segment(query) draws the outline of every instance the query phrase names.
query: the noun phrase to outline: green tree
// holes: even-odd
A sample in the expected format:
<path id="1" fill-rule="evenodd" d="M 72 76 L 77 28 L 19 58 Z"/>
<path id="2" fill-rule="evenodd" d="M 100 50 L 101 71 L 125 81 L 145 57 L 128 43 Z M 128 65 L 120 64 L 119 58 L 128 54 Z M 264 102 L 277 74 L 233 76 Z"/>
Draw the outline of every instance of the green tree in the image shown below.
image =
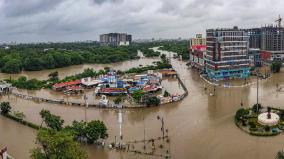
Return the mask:
<path id="1" fill-rule="evenodd" d="M 69 66 L 71 63 L 71 59 L 69 55 L 68 57 L 68 55 L 64 53 L 55 52 L 54 51 L 53 56 L 55 62 L 55 66 L 58 67 L 62 67 Z"/>
<path id="2" fill-rule="evenodd" d="M 84 59 L 85 58 L 81 57 L 83 56 L 78 53 L 74 52 L 70 53 L 69 52 L 70 59 L 72 64 L 76 65 L 81 64 L 83 63 Z"/>
<path id="3" fill-rule="evenodd" d="M 38 146 L 37 148 L 31 150 L 31 158 L 34 159 L 87 159 L 87 156 L 86 152 L 81 149 L 79 144 L 74 141 L 71 133 L 64 131 L 44 130 L 40 130 L 37 135 L 36 142 Z"/>
<path id="4" fill-rule="evenodd" d="M 279 73 L 282 65 L 282 63 L 278 61 L 274 61 L 273 63 L 272 61 L 271 68 L 272 72 L 275 73 Z"/>
<path id="5" fill-rule="evenodd" d="M 2 67 L 2 72 L 7 73 L 17 73 L 21 72 L 21 61 L 17 59 L 12 59 L 10 60 L 5 63 L 3 69 Z"/>
<path id="6" fill-rule="evenodd" d="M 50 68 L 55 68 L 55 61 L 52 55 L 52 54 L 49 53 L 45 55 L 41 57 L 41 58 L 43 62 L 43 66 L 46 68 L 52 69 Z"/>
<path id="7" fill-rule="evenodd" d="M 258 104 L 254 104 L 252 108 L 253 112 L 257 113 L 258 112 L 262 109 L 262 106 L 259 102 Z"/>
<path id="8" fill-rule="evenodd" d="M 59 80 L 59 76 L 58 78 L 59 75 L 58 71 L 54 71 L 56 72 L 51 72 L 48 76 L 50 81 L 58 81 Z"/>
<path id="9" fill-rule="evenodd" d="M 145 104 L 148 106 L 158 106 L 160 103 L 160 99 L 155 96 L 151 97 L 145 99 Z"/>
<path id="10" fill-rule="evenodd" d="M 145 92 L 142 90 L 135 90 L 132 95 L 132 99 L 133 98 L 135 102 L 139 103 L 144 95 L 145 95 Z"/>
<path id="11" fill-rule="evenodd" d="M 165 54 L 162 54 L 160 57 L 165 64 L 167 61 L 167 59 Z"/>
<path id="12" fill-rule="evenodd" d="M 73 121 L 72 126 L 67 126 L 65 129 L 71 132 L 72 132 L 73 136 L 74 134 L 74 139 L 77 141 L 83 142 L 81 141 L 87 141 L 86 123 L 87 122 L 79 121 L 81 122 L 77 121 Z"/>
<path id="13" fill-rule="evenodd" d="M 11 107 L 9 102 L 2 102 L 0 105 L 1 109 L 0 107 L 1 111 L 1 114 L 6 115 L 11 111 Z"/>
<path id="14" fill-rule="evenodd" d="M 113 102 L 117 105 L 118 105 L 122 102 L 122 98 L 120 97 L 118 97 L 114 99 Z"/>
<path id="15" fill-rule="evenodd" d="M 62 126 L 64 122 L 64 120 L 59 117 L 61 116 L 57 116 L 50 113 L 50 111 L 42 109 L 40 113 L 41 117 L 47 126 L 50 128 L 58 131 L 62 129 Z"/>
<path id="16" fill-rule="evenodd" d="M 93 143 L 99 139 L 101 138 L 104 139 L 108 137 L 107 130 L 106 126 L 105 125 L 102 121 L 96 120 L 94 121 L 92 121 L 87 124 L 86 129 L 87 136 L 88 140 L 89 143 Z"/>
<path id="17" fill-rule="evenodd" d="M 42 60 L 40 58 L 36 58 L 32 57 L 30 58 L 26 58 L 24 62 L 24 66 L 23 66 L 25 70 L 30 71 L 35 71 L 42 70 L 43 66 L 42 67 L 43 63 Z"/>
<path id="18" fill-rule="evenodd" d="M 235 118 L 238 120 L 239 120 L 250 113 L 249 112 L 247 109 L 241 108 L 236 112 Z"/>
<path id="19" fill-rule="evenodd" d="M 93 143 L 97 141 L 99 139 L 104 139 L 108 137 L 107 130 L 106 126 L 105 125 L 102 121 L 96 120 L 88 123 L 83 121 L 77 122 L 79 121 L 73 121 L 72 126 L 68 126 L 67 125 L 66 130 L 72 132 L 73 136 L 74 134 L 74 139 L 76 139 L 78 141 L 86 141 L 89 143 Z"/>
<path id="20" fill-rule="evenodd" d="M 165 91 L 163 95 L 163 97 L 169 97 L 170 95 L 171 94 L 167 91 Z"/>

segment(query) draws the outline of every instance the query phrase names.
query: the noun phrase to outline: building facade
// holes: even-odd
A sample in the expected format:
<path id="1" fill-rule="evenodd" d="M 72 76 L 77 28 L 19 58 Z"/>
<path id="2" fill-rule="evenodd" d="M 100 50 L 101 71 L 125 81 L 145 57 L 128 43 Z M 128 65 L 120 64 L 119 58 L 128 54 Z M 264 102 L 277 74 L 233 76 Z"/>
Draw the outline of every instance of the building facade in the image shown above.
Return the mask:
<path id="1" fill-rule="evenodd" d="M 260 49 L 251 48 L 250 47 L 249 52 L 250 66 L 255 67 L 260 67 L 262 66 L 261 53 Z"/>
<path id="2" fill-rule="evenodd" d="M 196 34 L 196 37 L 195 38 L 191 38 L 189 41 L 189 45 L 190 49 L 192 46 L 199 45 L 206 45 L 206 38 L 204 38 L 203 39 L 202 34 Z"/>
<path id="3" fill-rule="evenodd" d="M 204 70 L 205 66 L 205 62 L 204 57 L 206 53 L 206 45 L 195 45 L 191 46 L 191 47 L 189 51 L 189 58 L 191 66 L 191 67 L 196 68 L 199 70 Z"/>
<path id="4" fill-rule="evenodd" d="M 248 78 L 250 73 L 250 61 L 248 55 L 249 39 L 248 34 L 244 31 L 237 28 L 239 27 L 235 27 L 230 29 L 210 29 L 206 30 L 206 36 L 207 51 L 205 57 L 205 68 L 209 78 L 215 80 L 223 80 L 237 78 Z"/>
<path id="5" fill-rule="evenodd" d="M 124 33 L 111 33 L 107 34 L 104 34 L 100 35 L 100 44 L 103 45 L 119 46 L 124 45 L 129 45 L 132 41 L 132 35 L 131 35 Z"/>
<path id="6" fill-rule="evenodd" d="M 272 55 L 271 60 L 280 60 L 284 61 L 284 28 L 277 26 L 266 26 L 266 27 L 247 29 L 245 29 L 249 36 L 249 47 L 252 48 L 258 48 L 262 51 L 267 51 L 271 53 Z"/>

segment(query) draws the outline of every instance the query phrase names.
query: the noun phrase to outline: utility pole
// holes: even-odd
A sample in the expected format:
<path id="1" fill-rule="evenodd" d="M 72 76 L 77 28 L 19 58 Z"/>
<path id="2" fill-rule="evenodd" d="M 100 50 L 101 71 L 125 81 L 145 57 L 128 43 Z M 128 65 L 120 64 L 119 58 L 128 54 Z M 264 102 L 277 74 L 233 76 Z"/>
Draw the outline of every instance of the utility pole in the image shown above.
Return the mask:
<path id="1" fill-rule="evenodd" d="M 259 68 L 257 71 L 257 112 L 259 109 Z"/>
<path id="2" fill-rule="evenodd" d="M 85 122 L 87 122 L 87 112 L 88 104 L 87 99 L 88 99 L 85 93 L 84 97 L 85 103 Z"/>
<path id="3" fill-rule="evenodd" d="M 146 141 L 145 137 L 146 133 L 145 128 L 145 123 L 144 110 L 142 108 L 143 120 L 144 134 L 144 148 L 143 146 L 145 152 L 146 146 Z"/>
<path id="4" fill-rule="evenodd" d="M 163 140 L 164 140 L 164 120 L 162 116 L 161 118 L 158 114 L 157 119 L 161 121 L 161 128 Z"/>

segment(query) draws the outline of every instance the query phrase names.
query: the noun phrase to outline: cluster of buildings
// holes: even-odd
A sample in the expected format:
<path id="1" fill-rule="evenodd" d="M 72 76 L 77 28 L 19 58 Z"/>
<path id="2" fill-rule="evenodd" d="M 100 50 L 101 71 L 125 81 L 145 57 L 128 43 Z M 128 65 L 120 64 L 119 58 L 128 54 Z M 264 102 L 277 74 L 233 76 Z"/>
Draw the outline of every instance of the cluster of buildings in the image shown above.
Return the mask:
<path id="1" fill-rule="evenodd" d="M 117 46 L 130 45 L 132 41 L 132 35 L 131 35 L 124 33 L 107 33 L 109 34 L 104 34 L 100 35 L 100 44 L 102 45 L 113 46 Z"/>
<path id="2" fill-rule="evenodd" d="M 207 74 L 210 79 L 217 80 L 222 80 L 238 78 L 249 78 L 251 67 L 259 67 L 263 65 L 263 62 L 270 62 L 275 60 L 280 61 L 284 61 L 284 29 L 279 22 L 279 26 L 267 26 L 259 28 L 245 29 L 241 29 L 237 27 L 229 28 L 206 29 L 206 38 L 203 38 L 201 34 L 197 34 L 196 37 L 191 39 L 189 43 L 190 65 Z"/>
<path id="3" fill-rule="evenodd" d="M 83 93 L 85 88 L 86 89 L 91 88 L 95 88 L 95 93 L 98 95 L 113 95 L 130 94 L 134 92 L 136 90 L 142 90 L 145 92 L 155 92 L 162 89 L 161 83 L 161 79 L 163 75 L 164 74 L 158 73 L 149 72 L 146 74 L 140 74 L 134 75 L 130 77 L 120 77 L 113 71 L 111 71 L 106 74 L 93 78 L 89 77 L 67 82 L 58 83 L 54 84 L 52 88 L 56 91 L 60 91 L 64 92 L 68 94 L 74 94 Z"/>

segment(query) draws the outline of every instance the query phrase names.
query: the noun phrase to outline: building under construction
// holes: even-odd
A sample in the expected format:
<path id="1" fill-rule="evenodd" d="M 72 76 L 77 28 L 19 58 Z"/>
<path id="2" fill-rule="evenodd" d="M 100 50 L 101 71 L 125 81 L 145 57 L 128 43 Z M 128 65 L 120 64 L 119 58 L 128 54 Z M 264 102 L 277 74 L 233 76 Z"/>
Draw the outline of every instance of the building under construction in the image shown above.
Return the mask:
<path id="1" fill-rule="evenodd" d="M 100 44 L 103 45 L 119 46 L 124 45 L 129 45 L 132 41 L 132 35 L 131 35 L 124 33 L 111 33 L 107 34 L 104 34 L 100 35 Z"/>
<path id="2" fill-rule="evenodd" d="M 238 27 L 227 29 L 210 29 L 206 30 L 207 37 L 207 51 L 205 57 L 205 68 L 209 78 L 215 80 L 221 80 L 237 78 L 245 78 L 249 77 L 250 71 L 250 65 L 249 67 L 250 62 L 248 54 L 249 37 L 245 31 L 238 29 Z"/>
<path id="3" fill-rule="evenodd" d="M 271 55 L 272 59 L 270 60 L 284 60 L 284 29 L 281 25 L 281 21 L 282 21 L 281 17 L 279 15 L 279 19 L 275 21 L 278 22 L 278 25 L 274 25 L 261 27 L 259 28 L 245 29 L 244 31 L 248 33 L 249 37 L 249 47 L 252 48 L 256 48 L 261 50 L 262 51 L 270 52 L 272 56 Z"/>

